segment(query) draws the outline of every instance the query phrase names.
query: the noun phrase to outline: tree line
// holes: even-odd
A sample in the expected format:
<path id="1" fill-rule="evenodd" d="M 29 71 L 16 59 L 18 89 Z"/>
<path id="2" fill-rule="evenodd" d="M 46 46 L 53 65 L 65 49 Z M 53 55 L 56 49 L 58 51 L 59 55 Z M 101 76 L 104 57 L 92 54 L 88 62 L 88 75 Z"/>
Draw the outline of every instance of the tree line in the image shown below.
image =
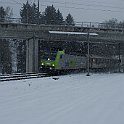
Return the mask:
<path id="1" fill-rule="evenodd" d="M 66 24 L 67 25 L 74 25 L 74 20 L 71 14 L 70 13 L 66 16 L 65 21 L 62 14 L 59 9 L 56 9 L 53 5 L 51 6 L 47 6 L 45 9 L 45 11 L 41 13 L 39 10 L 39 9 L 38 5 L 37 7 L 35 3 L 31 4 L 30 5 L 28 1 L 24 4 L 23 5 L 20 11 L 21 21 L 22 23 L 37 24 L 45 24 L 60 25 Z"/>
<path id="2" fill-rule="evenodd" d="M 56 9 L 52 4 L 51 6 L 47 6 L 43 12 L 41 12 L 39 11 L 39 7 L 34 3 L 31 4 L 27 1 L 25 4 L 24 2 L 20 10 L 20 12 L 21 22 L 23 23 L 36 24 L 41 24 L 62 25 L 73 25 L 74 27 L 75 23 L 74 19 L 70 13 L 64 18 L 66 19 L 64 19 L 62 14 L 59 9 L 60 8 Z M 13 10 L 9 7 L 4 8 L 4 7 L 1 6 L 0 9 L 0 22 L 9 22 L 13 21 L 11 19 L 13 16 Z M 120 22 L 115 18 L 110 19 L 105 21 L 103 21 L 102 25 L 99 25 L 105 28 L 124 28 L 124 21 L 120 21 Z"/>
<path id="3" fill-rule="evenodd" d="M 53 5 L 49 6 L 46 7 L 44 12 L 41 13 L 39 10 L 39 8 L 35 3 L 31 4 L 27 1 L 26 3 L 23 3 L 21 10 L 20 8 L 20 13 L 21 21 L 22 23 L 37 24 L 44 24 L 61 25 L 75 25 L 74 20 L 71 14 L 69 13 L 66 17 L 65 19 L 64 19 L 62 14 L 59 9 L 56 9 Z M 10 7 L 4 8 L 2 5 L 0 8 L 0 22 L 5 22 L 9 21 L 8 22 L 12 21 L 11 19 L 13 16 L 13 12 L 11 8 Z"/>
<path id="4" fill-rule="evenodd" d="M 13 17 L 13 10 L 9 7 L 4 8 L 2 5 L 0 8 L 0 22 L 6 22 L 4 21 L 8 22 L 6 21 L 12 21 L 9 19 Z"/>
<path id="5" fill-rule="evenodd" d="M 103 23 L 102 27 L 107 28 L 124 28 L 124 21 L 120 21 L 120 22 L 115 18 L 110 19 L 105 21 L 103 21 Z"/>

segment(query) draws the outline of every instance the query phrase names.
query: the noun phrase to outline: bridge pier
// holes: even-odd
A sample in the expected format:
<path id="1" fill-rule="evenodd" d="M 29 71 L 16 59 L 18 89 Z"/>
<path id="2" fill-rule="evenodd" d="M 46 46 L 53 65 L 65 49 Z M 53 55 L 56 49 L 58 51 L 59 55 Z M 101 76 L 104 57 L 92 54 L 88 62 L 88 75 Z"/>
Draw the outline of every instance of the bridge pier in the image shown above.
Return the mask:
<path id="1" fill-rule="evenodd" d="M 38 39 L 32 38 L 34 39 L 27 40 L 26 43 L 26 73 L 38 73 Z"/>

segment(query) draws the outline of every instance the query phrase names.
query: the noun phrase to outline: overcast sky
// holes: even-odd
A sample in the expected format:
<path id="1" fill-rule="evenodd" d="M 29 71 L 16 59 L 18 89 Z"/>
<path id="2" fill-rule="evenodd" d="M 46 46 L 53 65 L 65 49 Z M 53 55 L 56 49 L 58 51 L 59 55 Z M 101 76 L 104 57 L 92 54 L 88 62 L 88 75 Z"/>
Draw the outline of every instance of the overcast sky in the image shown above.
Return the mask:
<path id="1" fill-rule="evenodd" d="M 40 11 L 43 12 L 46 7 L 46 6 L 51 5 L 53 4 L 57 10 L 59 8 L 62 13 L 65 19 L 68 13 L 71 13 L 74 18 L 75 21 L 80 22 L 85 22 L 83 21 L 90 22 L 102 22 L 106 20 L 113 19 L 111 18 L 116 18 L 120 21 L 123 21 L 124 19 L 124 0 L 40 0 Z M 14 17 L 19 17 L 19 12 L 22 5 L 22 4 L 26 2 L 28 0 L 0 0 L 0 6 L 5 6 L 3 7 L 10 6 L 12 8 L 13 8 Z M 37 1 L 39 0 L 29 0 L 29 3 L 34 2 L 37 4 Z"/>

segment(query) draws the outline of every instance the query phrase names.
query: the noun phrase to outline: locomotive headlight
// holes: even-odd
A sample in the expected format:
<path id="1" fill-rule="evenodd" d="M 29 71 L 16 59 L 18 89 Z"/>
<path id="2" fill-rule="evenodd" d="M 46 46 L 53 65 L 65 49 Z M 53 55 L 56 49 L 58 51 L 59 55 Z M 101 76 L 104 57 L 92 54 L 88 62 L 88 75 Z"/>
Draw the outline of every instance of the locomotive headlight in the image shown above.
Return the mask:
<path id="1" fill-rule="evenodd" d="M 50 59 L 51 58 L 48 58 L 48 62 Z"/>
<path id="2" fill-rule="evenodd" d="M 53 63 L 52 66 L 55 66 Z"/>
<path id="3" fill-rule="evenodd" d="M 42 67 L 44 64 L 45 63 L 41 63 Z"/>

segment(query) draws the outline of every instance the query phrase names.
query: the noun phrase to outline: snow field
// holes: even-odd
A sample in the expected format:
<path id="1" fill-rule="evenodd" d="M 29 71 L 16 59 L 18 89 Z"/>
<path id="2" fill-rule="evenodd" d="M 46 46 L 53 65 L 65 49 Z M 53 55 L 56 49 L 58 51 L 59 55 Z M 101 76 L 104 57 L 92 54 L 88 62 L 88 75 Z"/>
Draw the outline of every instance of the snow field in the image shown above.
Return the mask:
<path id="1" fill-rule="evenodd" d="M 16 81 L 0 82 L 0 124 L 58 124 L 124 124 L 124 117 L 123 119 L 124 111 L 124 74 L 94 74 L 88 77 L 84 74 L 72 74 L 74 75 L 59 76 L 59 79 L 57 80 L 52 79 L 52 77 L 47 78 L 35 79 Z"/>

